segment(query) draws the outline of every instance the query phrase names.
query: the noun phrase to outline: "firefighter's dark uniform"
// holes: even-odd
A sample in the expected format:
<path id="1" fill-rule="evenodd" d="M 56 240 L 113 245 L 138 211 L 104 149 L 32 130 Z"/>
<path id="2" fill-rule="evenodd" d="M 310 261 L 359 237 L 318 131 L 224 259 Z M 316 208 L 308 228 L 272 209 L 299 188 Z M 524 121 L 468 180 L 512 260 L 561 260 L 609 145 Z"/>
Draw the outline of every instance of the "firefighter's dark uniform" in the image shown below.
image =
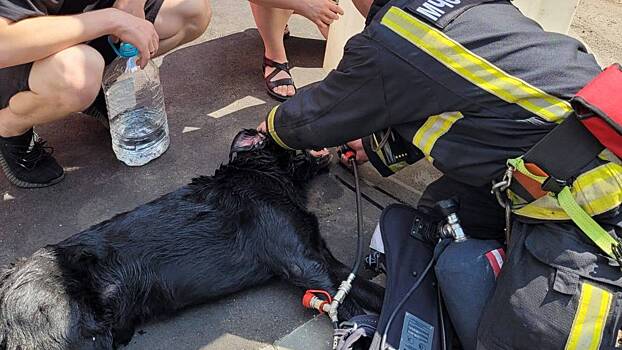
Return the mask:
<path id="1" fill-rule="evenodd" d="M 363 136 L 366 150 L 376 168 L 386 176 L 407 164 L 386 161 L 391 155 L 377 149 L 380 137 L 373 133 L 390 128 L 392 135 L 404 144 L 409 163 L 424 156 L 446 175 L 427 190 L 422 201 L 428 205 L 453 193 L 460 193 L 461 214 L 467 233 L 478 236 L 501 236 L 503 227 L 503 213 L 489 193 L 491 181 L 500 179 L 506 170 L 506 161 L 524 154 L 572 112 L 568 100 L 602 70 L 580 42 L 565 35 L 544 32 L 536 23 L 522 15 L 509 1 L 425 0 L 377 0 L 364 31 L 349 41 L 341 64 L 319 84 L 303 91 L 268 114 L 267 123 L 269 134 L 284 148 L 303 149 L 336 146 Z M 586 349 L 611 348 L 616 344 L 622 320 L 622 275 L 569 219 L 552 195 L 530 202 L 510 191 L 515 217 L 509 258 L 499 279 L 497 289 L 480 323 L 478 349 Z M 604 153 L 575 175 L 571 193 L 581 207 L 614 236 L 621 226 L 622 168 L 618 159 Z M 560 150 L 551 150 L 562 156 L 573 157 Z"/>

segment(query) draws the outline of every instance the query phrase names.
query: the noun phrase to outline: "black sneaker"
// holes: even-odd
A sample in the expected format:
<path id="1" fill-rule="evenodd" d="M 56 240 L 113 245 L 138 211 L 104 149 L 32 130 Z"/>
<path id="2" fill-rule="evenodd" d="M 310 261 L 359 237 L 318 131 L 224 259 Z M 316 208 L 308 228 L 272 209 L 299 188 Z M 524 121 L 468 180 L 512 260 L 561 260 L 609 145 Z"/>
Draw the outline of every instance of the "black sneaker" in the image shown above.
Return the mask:
<path id="1" fill-rule="evenodd" d="M 86 110 L 81 113 L 92 117 L 102 124 L 106 129 L 109 129 L 109 125 L 108 112 L 103 91 L 100 91 L 96 99 L 91 106 L 86 109 Z"/>
<path id="2" fill-rule="evenodd" d="M 38 138 L 31 128 L 28 132 L 20 136 L 4 138 L 0 136 L 0 166 L 10 182 L 19 187 L 26 188 L 40 188 L 50 186 L 60 182 L 64 177 L 64 173 L 63 169 L 52 156 L 53 149 L 45 146 L 45 141 Z"/>

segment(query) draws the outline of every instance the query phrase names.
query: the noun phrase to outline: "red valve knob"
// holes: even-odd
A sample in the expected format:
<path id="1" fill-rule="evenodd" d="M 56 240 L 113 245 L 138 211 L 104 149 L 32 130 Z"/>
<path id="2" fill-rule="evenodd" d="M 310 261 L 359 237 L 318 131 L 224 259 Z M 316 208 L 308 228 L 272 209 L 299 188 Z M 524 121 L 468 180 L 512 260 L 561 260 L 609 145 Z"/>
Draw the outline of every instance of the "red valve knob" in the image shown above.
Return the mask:
<path id="1" fill-rule="evenodd" d="M 302 304 L 305 308 L 316 309 L 321 313 L 324 312 L 323 308 L 325 304 L 330 304 L 332 301 L 330 294 L 325 291 L 321 290 L 307 290 L 303 296 L 302 300 Z M 326 297 L 326 299 L 322 299 L 315 294 L 318 294 Z"/>
<path id="2" fill-rule="evenodd" d="M 355 159 L 356 155 L 355 151 L 349 150 L 345 152 L 344 151 L 343 155 L 347 161 L 348 160 Z"/>

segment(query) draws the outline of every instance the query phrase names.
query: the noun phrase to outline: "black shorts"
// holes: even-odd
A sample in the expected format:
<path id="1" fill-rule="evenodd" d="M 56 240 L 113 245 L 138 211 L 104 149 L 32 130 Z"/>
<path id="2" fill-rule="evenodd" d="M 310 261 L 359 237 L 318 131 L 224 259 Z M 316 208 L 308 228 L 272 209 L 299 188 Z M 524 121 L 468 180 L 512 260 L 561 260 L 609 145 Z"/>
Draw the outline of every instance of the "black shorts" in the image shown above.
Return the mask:
<path id="1" fill-rule="evenodd" d="M 15 95 L 20 92 L 29 90 L 29 77 L 32 66 L 32 63 L 30 63 L 2 69 L 0 69 L 0 109 L 7 107 L 11 98 Z M 108 65 L 115 57 L 115 54 L 108 44 L 107 37 L 102 37 L 87 43 L 100 52 Z M 147 0 L 145 8 L 145 13 L 146 19 L 154 23 L 162 5 L 165 0 Z M 102 8 L 111 7 L 114 1 L 108 1 L 111 2 L 100 7 Z"/>

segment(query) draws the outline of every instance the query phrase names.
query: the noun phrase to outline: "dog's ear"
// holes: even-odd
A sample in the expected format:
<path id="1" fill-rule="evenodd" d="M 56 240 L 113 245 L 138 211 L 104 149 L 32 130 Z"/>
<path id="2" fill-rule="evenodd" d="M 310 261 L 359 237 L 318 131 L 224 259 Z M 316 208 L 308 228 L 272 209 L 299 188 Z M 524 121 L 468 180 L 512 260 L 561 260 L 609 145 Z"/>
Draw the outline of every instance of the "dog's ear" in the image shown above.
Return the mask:
<path id="1" fill-rule="evenodd" d="M 237 134 L 232 143 L 230 150 L 230 158 L 236 154 L 236 153 L 252 151 L 252 150 L 261 149 L 265 146 L 266 139 L 266 135 L 256 130 L 252 129 L 244 129 Z"/>

